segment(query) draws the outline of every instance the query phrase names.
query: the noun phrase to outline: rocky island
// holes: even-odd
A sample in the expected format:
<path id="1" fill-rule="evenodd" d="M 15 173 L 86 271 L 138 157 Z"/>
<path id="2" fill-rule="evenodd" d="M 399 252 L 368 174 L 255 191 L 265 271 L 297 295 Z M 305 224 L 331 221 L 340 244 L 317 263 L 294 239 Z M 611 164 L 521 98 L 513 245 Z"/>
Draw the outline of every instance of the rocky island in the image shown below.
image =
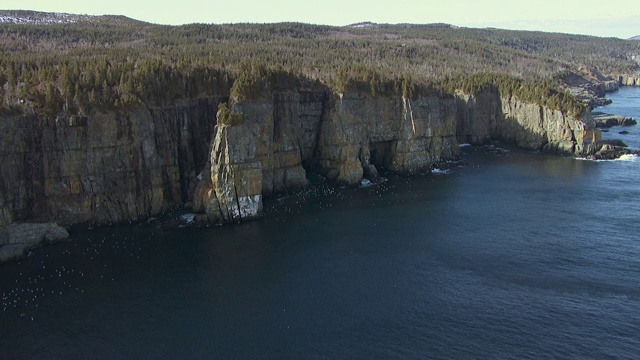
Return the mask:
<path id="1" fill-rule="evenodd" d="M 628 151 L 620 145 L 603 142 L 598 127 L 614 122 L 627 125 L 629 121 L 592 115 L 590 109 L 606 92 L 631 83 L 640 66 L 629 57 L 637 49 L 622 40 L 497 30 L 457 29 L 444 25 L 377 25 L 339 28 L 298 24 L 248 25 L 189 25 L 169 29 L 120 17 L 83 17 L 60 24 L 49 24 L 37 13 L 28 14 L 41 21 L 1 23 L 2 51 L 14 54 L 0 60 L 0 164 L 0 261 L 22 256 L 28 248 L 64 238 L 67 231 L 57 226 L 97 226 L 142 221 L 183 206 L 193 210 L 197 224 L 231 223 L 262 216 L 262 196 L 307 186 L 309 172 L 320 174 L 333 182 L 352 185 L 377 177 L 380 169 L 406 174 L 418 173 L 460 156 L 460 144 L 482 145 L 497 140 L 528 149 L 581 157 L 612 157 Z M 583 53 L 585 62 L 567 66 L 562 50 L 570 45 L 578 59 Z M 595 61 L 591 55 L 603 42 L 617 50 L 618 55 L 602 54 Z M 52 48 L 59 54 L 52 61 L 45 54 Z"/>

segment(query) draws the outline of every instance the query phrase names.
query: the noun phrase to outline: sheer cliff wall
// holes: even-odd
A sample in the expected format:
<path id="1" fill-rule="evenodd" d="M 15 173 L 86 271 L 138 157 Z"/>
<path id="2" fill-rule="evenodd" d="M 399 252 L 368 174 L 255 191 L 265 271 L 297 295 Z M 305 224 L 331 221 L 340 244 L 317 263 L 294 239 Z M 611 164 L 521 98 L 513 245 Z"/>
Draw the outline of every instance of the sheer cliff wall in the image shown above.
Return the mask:
<path id="1" fill-rule="evenodd" d="M 215 125 L 215 113 L 219 99 L 183 102 L 173 108 L 159 109 L 136 108 L 131 110 L 81 117 L 59 117 L 55 119 L 31 115 L 0 118 L 0 158 L 2 166 L 0 173 L 0 225 L 6 225 L 14 221 L 54 221 L 67 225 L 83 223 L 92 224 L 107 224 L 141 220 L 161 213 L 186 202 L 189 196 L 189 184 L 205 164 L 209 150 L 209 141 Z"/>

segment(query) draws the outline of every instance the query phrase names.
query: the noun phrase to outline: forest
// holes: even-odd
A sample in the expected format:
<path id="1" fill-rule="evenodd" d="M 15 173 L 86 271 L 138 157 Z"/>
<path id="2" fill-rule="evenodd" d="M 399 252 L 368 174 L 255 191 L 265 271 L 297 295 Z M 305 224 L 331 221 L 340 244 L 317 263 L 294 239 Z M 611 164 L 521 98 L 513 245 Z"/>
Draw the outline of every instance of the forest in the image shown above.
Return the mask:
<path id="1" fill-rule="evenodd" d="M 229 97 L 235 101 L 244 101 L 267 96 L 273 91 L 327 89 L 338 92 L 355 91 L 372 96 L 389 95 L 412 97 L 425 93 L 449 95 L 458 91 L 474 93 L 490 86 L 506 94 L 568 112 L 580 113 L 585 107 L 566 91 L 560 75 L 587 70 L 613 76 L 639 72 L 640 42 L 636 41 L 566 34 L 488 29 L 460 28 L 445 24 L 399 24 L 395 25 L 364 23 L 341 27 L 292 23 L 264 24 L 194 24 L 179 26 L 156 25 L 118 16 L 83 16 L 72 22 L 57 23 L 37 22 L 20 24 L 0 22 L 0 114 L 13 114 L 35 111 L 48 116 L 64 114 L 83 114 L 142 105 L 162 107 L 169 106 L 178 100 L 217 96 Z M 46 16 L 42 13 L 31 13 L 33 17 Z"/>

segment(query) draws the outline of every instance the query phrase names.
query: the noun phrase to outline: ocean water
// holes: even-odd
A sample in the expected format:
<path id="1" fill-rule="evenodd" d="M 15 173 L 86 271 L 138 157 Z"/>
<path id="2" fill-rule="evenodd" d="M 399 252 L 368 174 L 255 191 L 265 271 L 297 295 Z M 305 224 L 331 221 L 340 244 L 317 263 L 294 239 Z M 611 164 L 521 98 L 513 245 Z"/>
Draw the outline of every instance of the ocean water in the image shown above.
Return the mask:
<path id="1" fill-rule="evenodd" d="M 135 358 L 164 359 L 474 359 L 636 359 L 640 357 L 640 161 L 633 157 L 618 161 L 589 161 L 510 149 L 509 155 L 498 155 L 484 148 L 466 147 L 462 163 L 448 170 L 412 177 L 387 175 L 387 181 L 353 189 L 320 184 L 301 192 L 265 200 L 265 218 L 249 223 L 219 227 L 160 230 L 155 222 L 74 233 L 70 242 L 37 249 L 23 261 L 0 265 L 0 359 L 112 359 Z M 640 89 L 624 89 L 610 96 L 615 102 L 601 111 L 621 113 L 625 109 L 640 119 Z M 632 145 L 640 142 L 636 127 L 628 127 L 629 135 L 619 136 Z M 605 135 L 618 135 L 615 128 Z"/>
<path id="2" fill-rule="evenodd" d="M 612 104 L 596 108 L 594 111 L 599 111 L 611 114 L 629 116 L 634 118 L 640 123 L 640 87 L 623 87 L 620 91 L 607 95 L 613 102 Z M 631 148 L 640 149 L 640 126 L 631 126 L 629 127 L 615 127 L 603 133 L 603 138 L 618 138 L 623 140 Z M 620 131 L 629 131 L 628 135 L 619 134 Z"/>

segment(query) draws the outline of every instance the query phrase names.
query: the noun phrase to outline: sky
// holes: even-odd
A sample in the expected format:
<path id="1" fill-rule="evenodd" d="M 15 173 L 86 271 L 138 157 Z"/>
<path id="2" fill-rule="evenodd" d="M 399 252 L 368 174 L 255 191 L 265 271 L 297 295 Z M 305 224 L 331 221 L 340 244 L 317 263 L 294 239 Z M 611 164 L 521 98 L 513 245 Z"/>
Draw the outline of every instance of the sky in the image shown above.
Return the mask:
<path id="1" fill-rule="evenodd" d="M 570 0 L 422 0 L 295 0 L 135 0 L 1 0 L 0 9 L 16 9 L 96 15 L 123 15 L 136 19 L 154 23 L 176 25 L 190 23 L 268 23 L 289 21 L 331 25 L 345 25 L 366 21 L 381 23 L 445 23 L 467 27 L 490 27 L 592 35 L 604 37 L 617 37 L 625 39 L 640 34 L 640 7 L 637 0 L 582 1 Z"/>

